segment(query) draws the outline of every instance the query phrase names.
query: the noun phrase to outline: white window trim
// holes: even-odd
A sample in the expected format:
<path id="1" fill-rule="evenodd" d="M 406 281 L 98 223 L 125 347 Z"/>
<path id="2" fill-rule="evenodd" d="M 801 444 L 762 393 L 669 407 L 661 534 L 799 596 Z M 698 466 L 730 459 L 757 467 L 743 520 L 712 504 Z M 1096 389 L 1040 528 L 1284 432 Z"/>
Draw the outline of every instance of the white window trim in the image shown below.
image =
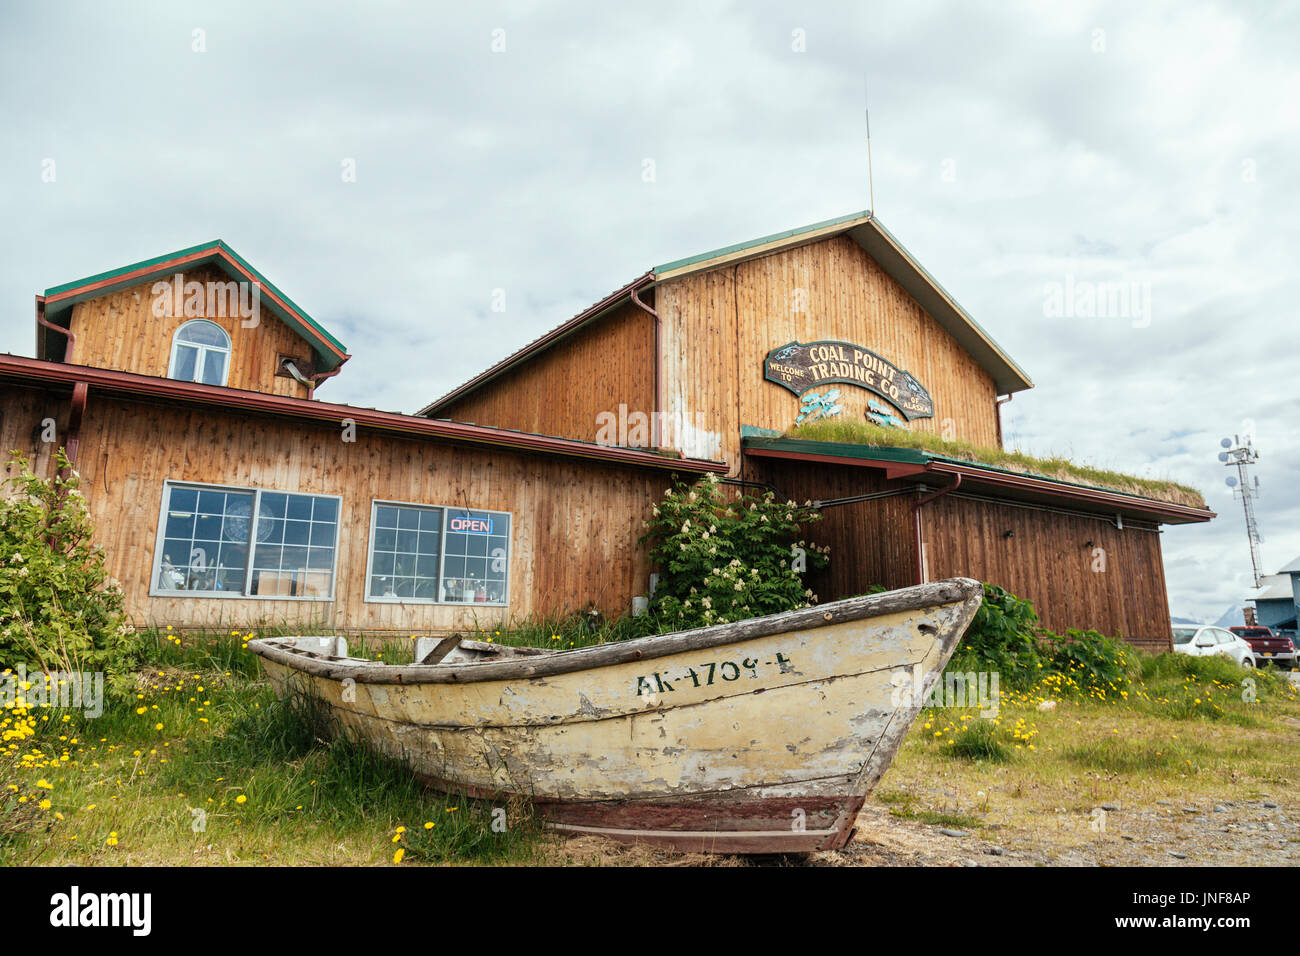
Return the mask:
<path id="1" fill-rule="evenodd" d="M 343 523 L 341 496 L 299 491 L 288 491 L 180 480 L 164 479 L 157 524 L 155 533 L 156 543 L 148 596 L 152 598 L 212 598 L 228 600 L 282 601 L 327 603 L 335 600 L 338 581 L 338 563 Z M 175 589 L 160 589 L 158 585 L 165 541 L 165 524 L 171 489 L 191 487 L 203 490 L 248 493 L 254 494 L 250 518 L 248 565 L 245 569 L 244 593 L 237 594 L 227 591 L 199 591 Z M 297 495 L 335 500 L 338 507 L 332 565 L 330 570 L 331 586 L 329 594 L 319 596 L 267 595 L 246 593 L 251 581 L 256 525 L 262 491 L 274 494 Z"/>
<path id="2" fill-rule="evenodd" d="M 185 322 L 177 328 L 173 336 L 167 377 L 181 381 L 190 381 L 202 384 L 201 378 L 207 352 L 217 352 L 225 356 L 221 386 L 226 386 L 229 378 L 233 345 L 230 334 L 218 324 L 206 318 L 196 318 Z M 198 323 L 210 324 L 220 330 L 230 344 L 225 348 L 198 343 L 180 342 L 179 337 L 181 332 L 187 327 Z M 177 378 L 176 372 L 178 349 L 181 345 L 199 350 L 194 373 L 200 378 L 182 380 Z"/>
<path id="3" fill-rule="evenodd" d="M 513 512 L 461 506 L 450 506 L 426 503 L 385 499 L 372 499 L 365 577 L 362 584 L 364 603 L 387 605 L 412 605 L 487 607 L 509 607 L 511 598 L 513 545 L 515 524 Z M 431 511 L 442 511 L 438 563 L 438 594 L 442 595 L 444 582 L 446 531 L 449 511 L 464 511 L 510 517 L 510 528 L 507 539 L 505 586 L 505 598 L 503 602 L 449 601 L 438 598 L 393 597 L 371 596 L 370 589 L 374 560 L 377 508 L 382 505 L 416 508 Z"/>

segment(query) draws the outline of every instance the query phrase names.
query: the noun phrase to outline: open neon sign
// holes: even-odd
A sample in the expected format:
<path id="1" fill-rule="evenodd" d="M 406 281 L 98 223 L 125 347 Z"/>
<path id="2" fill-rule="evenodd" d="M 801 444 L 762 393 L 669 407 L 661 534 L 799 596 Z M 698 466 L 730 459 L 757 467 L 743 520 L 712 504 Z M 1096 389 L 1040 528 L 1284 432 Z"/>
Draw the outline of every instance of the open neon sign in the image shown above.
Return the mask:
<path id="1" fill-rule="evenodd" d="M 483 517 L 452 516 L 449 523 L 449 531 L 454 532 L 490 535 L 492 531 L 492 519 Z"/>

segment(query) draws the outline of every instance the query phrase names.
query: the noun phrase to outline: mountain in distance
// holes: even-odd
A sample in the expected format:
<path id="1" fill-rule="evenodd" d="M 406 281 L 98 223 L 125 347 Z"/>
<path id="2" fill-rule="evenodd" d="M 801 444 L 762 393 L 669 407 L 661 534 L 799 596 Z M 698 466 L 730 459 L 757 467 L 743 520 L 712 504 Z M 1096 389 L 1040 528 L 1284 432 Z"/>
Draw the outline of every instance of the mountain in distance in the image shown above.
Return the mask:
<path id="1" fill-rule="evenodd" d="M 1241 606 L 1235 605 L 1228 608 L 1217 620 L 1213 622 L 1212 626 L 1224 628 L 1245 625 L 1244 615 Z M 1194 625 L 1203 626 L 1208 623 L 1204 620 L 1197 620 L 1184 617 L 1171 616 L 1171 624 L 1176 625 Z"/>
<path id="2" fill-rule="evenodd" d="M 1233 626 L 1240 626 L 1245 624 L 1245 618 L 1241 607 L 1237 605 L 1233 605 L 1215 622 L 1215 626 L 1225 628 Z"/>

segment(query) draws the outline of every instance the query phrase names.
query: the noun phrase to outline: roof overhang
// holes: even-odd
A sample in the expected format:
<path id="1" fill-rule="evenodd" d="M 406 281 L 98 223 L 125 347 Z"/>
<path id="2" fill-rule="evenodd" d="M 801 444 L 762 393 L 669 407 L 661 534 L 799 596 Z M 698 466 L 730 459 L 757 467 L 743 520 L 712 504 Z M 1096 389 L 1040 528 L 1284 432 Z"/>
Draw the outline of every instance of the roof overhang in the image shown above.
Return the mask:
<path id="1" fill-rule="evenodd" d="M 745 437 L 742 442 L 745 455 L 757 458 L 772 458 L 864 467 L 882 471 L 886 480 L 904 480 L 934 488 L 949 485 L 960 475 L 962 493 L 982 493 L 995 498 L 1111 515 L 1120 515 L 1159 523 L 1182 524 L 1208 521 L 1216 517 L 1215 512 L 1111 490 L 937 456 L 918 450 L 781 438 Z"/>
<path id="2" fill-rule="evenodd" d="M 47 289 L 37 300 L 38 314 L 41 307 L 47 321 L 67 328 L 72 307 L 77 303 L 147 282 L 171 278 L 175 273 L 210 265 L 220 269 L 234 280 L 257 283 L 259 308 L 266 307 L 308 343 L 316 354 L 317 371 L 326 372 L 337 368 L 350 357 L 342 344 L 220 239 L 182 250 Z M 46 337 L 54 334 L 37 324 L 37 358 L 50 358 L 53 353 Z"/>
<path id="3" fill-rule="evenodd" d="M 656 283 L 769 255 L 846 233 L 918 302 L 975 360 L 993 378 L 998 394 L 1009 394 L 1034 387 L 1029 377 L 992 338 L 870 212 L 863 211 L 658 266 L 653 270 Z"/>
<path id="4" fill-rule="evenodd" d="M 210 407 L 257 416 L 336 426 L 349 419 L 359 428 L 417 438 L 608 462 L 625 466 L 699 474 L 728 472 L 727 463 L 667 456 L 647 450 L 619 447 L 425 418 L 417 416 L 130 373 L 0 354 L 0 381 L 71 388 L 83 382 L 90 390 L 92 408 L 95 394 L 111 394 L 160 403 Z"/>

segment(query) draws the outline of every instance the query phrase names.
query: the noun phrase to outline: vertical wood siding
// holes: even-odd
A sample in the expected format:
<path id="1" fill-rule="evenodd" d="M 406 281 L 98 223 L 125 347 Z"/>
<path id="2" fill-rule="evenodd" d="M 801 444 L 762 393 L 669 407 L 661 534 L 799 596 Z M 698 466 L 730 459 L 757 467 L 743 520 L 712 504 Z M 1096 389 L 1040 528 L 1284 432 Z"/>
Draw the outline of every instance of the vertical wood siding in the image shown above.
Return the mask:
<path id="1" fill-rule="evenodd" d="M 691 418 L 700 412 L 707 431 L 695 445 L 681 448 L 687 455 L 709 457 L 714 444 L 735 470 L 739 467 L 739 432 L 741 424 L 783 430 L 792 426 L 800 408 L 797 396 L 763 378 L 762 364 L 769 351 L 791 341 L 842 340 L 861 345 L 913 374 L 934 398 L 935 417 L 911 422 L 912 429 L 946 433 L 949 438 L 997 446 L 996 388 L 991 377 L 919 304 L 848 236 L 837 236 L 757 259 L 671 280 L 656 289 L 663 319 L 667 398 L 670 410 Z M 879 397 L 853 385 L 840 385 L 845 417 L 863 421 L 868 398 Z"/>
<path id="2" fill-rule="evenodd" d="M 82 428 L 78 469 L 99 540 L 106 546 L 110 574 L 122 584 L 135 623 L 243 627 L 294 622 L 400 633 L 427 633 L 496 622 L 512 617 L 582 610 L 590 603 L 608 615 L 628 612 L 633 595 L 648 593 L 648 566 L 638 539 L 652 503 L 670 483 L 667 474 L 600 463 L 400 438 L 358 430 L 356 443 L 341 442 L 339 429 L 248 418 L 216 411 L 112 399 L 92 392 Z M 252 598 L 148 597 L 163 489 L 164 479 L 342 496 L 335 600 L 318 602 Z M 512 512 L 509 607 L 371 603 L 363 600 L 373 498 Z M 31 453 L 40 419 L 50 414 L 60 422 L 59 441 L 64 440 L 69 398 L 23 388 L 0 392 L 0 444 Z M 41 461 L 48 474 L 50 446 L 44 446 Z"/>
<path id="3" fill-rule="evenodd" d="M 181 325 L 199 316 L 154 316 L 153 281 L 84 301 L 73 306 L 70 327 L 76 342 L 65 359 L 68 363 L 127 371 L 161 377 L 167 377 L 174 334 Z M 228 387 L 302 398 L 308 397 L 310 390 L 290 377 L 276 375 L 279 354 L 296 357 L 307 368 L 313 367 L 314 355 L 311 346 L 267 309 L 262 307 L 255 327 L 244 327 L 239 316 L 202 315 L 224 329 L 232 340 Z M 184 281 L 229 282 L 229 275 L 213 267 L 202 267 L 183 274 Z M 183 303 L 172 310 L 183 313 Z"/>
<path id="4" fill-rule="evenodd" d="M 619 413 L 620 402 L 626 405 L 629 413 L 638 411 L 647 415 L 654 411 L 654 318 L 634 304 L 628 302 L 536 357 L 436 413 L 436 417 L 546 435 L 594 441 L 598 433 L 597 416 L 603 412 Z"/>
<path id="5" fill-rule="evenodd" d="M 952 494 L 922 506 L 922 535 L 930 581 L 962 575 L 995 584 L 1034 602 L 1043 626 L 1060 634 L 1067 628 L 1092 628 L 1152 651 L 1171 649 L 1171 626 L 1159 535 L 1152 525 L 1126 520 L 1122 531 L 1105 515 L 1093 517 L 1038 510 Z M 825 509 L 823 520 L 809 527 L 809 539 L 832 548 L 830 569 L 810 579 L 810 585 L 823 602 L 862 593 L 874 584 L 894 588 L 915 584 L 914 492 L 898 496 Z M 799 500 L 840 498 L 904 487 L 866 468 L 770 460 L 746 463 L 746 479 L 771 482 L 783 495 Z M 1094 570 L 1094 547 L 1104 549 L 1104 571 Z"/>

